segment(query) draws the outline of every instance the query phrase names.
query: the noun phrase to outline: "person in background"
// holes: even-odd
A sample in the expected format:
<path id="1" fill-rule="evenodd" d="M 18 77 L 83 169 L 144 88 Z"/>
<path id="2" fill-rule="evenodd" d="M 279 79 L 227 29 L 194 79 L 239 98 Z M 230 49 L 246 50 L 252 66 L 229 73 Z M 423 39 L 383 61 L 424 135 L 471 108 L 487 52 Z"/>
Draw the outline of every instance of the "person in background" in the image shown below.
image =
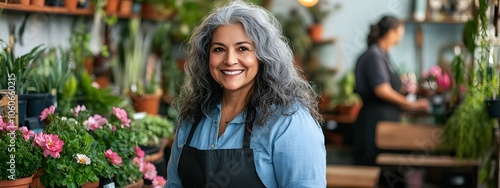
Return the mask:
<path id="1" fill-rule="evenodd" d="M 413 111 L 426 111 L 429 105 L 427 99 L 421 99 L 414 102 L 407 101 L 405 96 L 400 93 L 402 87 L 402 83 L 400 78 L 391 64 L 388 54 L 389 50 L 399 43 L 404 33 L 404 23 L 391 16 L 385 16 L 376 24 L 370 26 L 370 32 L 368 36 L 368 48 L 358 59 L 355 70 L 356 79 L 355 90 L 361 97 L 363 104 L 355 123 L 354 155 L 354 163 L 358 165 L 365 165 L 372 166 L 376 165 L 375 160 L 378 153 L 378 149 L 375 145 L 375 133 L 377 123 L 381 121 L 400 121 L 400 110 L 403 109 Z"/>
<path id="2" fill-rule="evenodd" d="M 167 187 L 290 187 L 326 187 L 326 151 L 321 127 L 322 117 L 318 111 L 318 95 L 301 75 L 301 71 L 294 66 L 292 52 L 283 36 L 278 22 L 269 12 L 260 7 L 239 1 L 235 1 L 223 7 L 216 9 L 201 22 L 192 35 L 188 44 L 186 71 L 186 77 L 181 94 L 175 103 L 179 112 L 178 126 L 172 148 L 171 156 L 168 165 Z"/>

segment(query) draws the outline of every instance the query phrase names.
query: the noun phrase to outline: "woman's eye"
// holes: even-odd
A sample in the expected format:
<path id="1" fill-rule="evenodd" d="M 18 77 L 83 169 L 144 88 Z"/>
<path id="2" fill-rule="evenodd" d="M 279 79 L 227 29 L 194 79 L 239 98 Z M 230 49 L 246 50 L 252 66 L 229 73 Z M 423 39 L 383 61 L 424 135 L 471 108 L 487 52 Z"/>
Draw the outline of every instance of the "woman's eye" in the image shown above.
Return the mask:
<path id="1" fill-rule="evenodd" d="M 239 47 L 239 50 L 242 51 L 247 51 L 250 50 L 246 47 Z"/>
<path id="2" fill-rule="evenodd" d="M 214 48 L 213 51 L 216 52 L 220 52 L 224 50 L 223 48 L 217 47 L 219 48 Z"/>

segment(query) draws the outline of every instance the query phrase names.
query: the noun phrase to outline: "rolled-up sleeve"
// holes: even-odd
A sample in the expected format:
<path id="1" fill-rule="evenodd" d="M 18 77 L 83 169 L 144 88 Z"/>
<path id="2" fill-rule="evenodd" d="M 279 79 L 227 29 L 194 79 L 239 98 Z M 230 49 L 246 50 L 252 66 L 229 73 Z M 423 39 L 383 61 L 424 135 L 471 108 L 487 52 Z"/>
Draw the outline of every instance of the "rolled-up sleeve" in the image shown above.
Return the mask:
<path id="1" fill-rule="evenodd" d="M 326 187 L 326 152 L 324 142 L 324 136 L 320 127 L 305 109 L 300 109 L 292 115 L 284 119 L 278 131 L 273 144 L 273 163 L 277 182 L 279 187 L 293 188 L 297 187 L 319 187 L 323 188 Z"/>

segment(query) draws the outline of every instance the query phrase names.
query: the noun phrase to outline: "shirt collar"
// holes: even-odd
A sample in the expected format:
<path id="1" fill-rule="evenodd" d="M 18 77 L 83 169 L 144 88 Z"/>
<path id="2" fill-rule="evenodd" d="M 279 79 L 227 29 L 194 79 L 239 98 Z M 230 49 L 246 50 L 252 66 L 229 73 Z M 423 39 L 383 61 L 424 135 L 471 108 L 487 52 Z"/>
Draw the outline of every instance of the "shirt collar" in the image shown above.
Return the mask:
<path id="1" fill-rule="evenodd" d="M 220 102 L 212 108 L 210 112 L 210 117 L 213 120 L 219 120 L 221 115 L 221 102 Z M 246 110 L 244 110 L 244 111 L 237 115 L 231 122 L 234 123 L 244 123 L 245 121 L 246 114 Z"/>

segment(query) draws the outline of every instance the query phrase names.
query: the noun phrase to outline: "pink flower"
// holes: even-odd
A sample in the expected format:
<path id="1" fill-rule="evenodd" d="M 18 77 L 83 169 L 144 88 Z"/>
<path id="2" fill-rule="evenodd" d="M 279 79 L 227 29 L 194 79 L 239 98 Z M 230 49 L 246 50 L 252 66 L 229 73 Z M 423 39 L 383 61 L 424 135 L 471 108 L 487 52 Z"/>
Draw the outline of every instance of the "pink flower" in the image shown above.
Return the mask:
<path id="1" fill-rule="evenodd" d="M 46 157 L 49 155 L 53 157 L 54 158 L 59 158 L 62 151 L 64 145 L 63 141 L 59 139 L 58 135 L 39 133 L 35 135 L 35 141 L 37 145 L 41 147 L 44 152 L 44 156 Z"/>
<path id="2" fill-rule="evenodd" d="M 83 124 L 89 128 L 89 130 L 93 130 L 92 131 L 99 128 L 102 128 L 104 124 L 108 123 L 107 119 L 97 114 L 96 113 L 93 117 L 89 117 Z"/>
<path id="3" fill-rule="evenodd" d="M 163 187 L 166 182 L 167 181 L 163 178 L 165 177 L 160 176 L 156 176 L 152 182 L 153 188 L 163 188 Z"/>
<path id="4" fill-rule="evenodd" d="M 75 108 L 70 110 L 70 112 L 74 114 L 75 117 L 78 116 L 79 112 L 82 111 L 86 111 L 86 109 L 85 105 L 77 105 Z"/>
<path id="5" fill-rule="evenodd" d="M 440 89 L 444 90 L 448 90 L 451 86 L 451 80 L 449 75 L 448 74 L 444 74 L 444 75 L 437 77 L 437 84 Z"/>
<path id="6" fill-rule="evenodd" d="M 119 108 L 113 107 L 113 114 L 122 122 L 121 127 L 124 128 L 125 126 L 129 127 L 130 125 L 131 120 L 129 119 L 128 118 L 127 114 L 125 110 Z"/>
<path id="7" fill-rule="evenodd" d="M 110 127 L 112 132 L 115 132 L 116 131 L 116 127 L 114 126 L 112 126 Z"/>
<path id="8" fill-rule="evenodd" d="M 43 120 L 47 118 L 50 114 L 54 114 L 55 110 L 55 108 L 52 104 L 49 108 L 45 108 L 42 112 L 40 116 L 39 116 L 41 120 Z"/>
<path id="9" fill-rule="evenodd" d="M 3 121 L 3 117 L 1 115 L 0 117 L 0 131 L 5 131 L 7 127 L 7 124 Z"/>
<path id="10" fill-rule="evenodd" d="M 133 158 L 133 164 L 139 166 L 139 169 L 143 169 L 145 164 L 144 165 L 145 161 L 144 163 L 144 158 L 140 158 L 136 156 L 136 157 Z"/>
<path id="11" fill-rule="evenodd" d="M 100 85 L 96 82 L 92 82 L 91 86 L 97 89 L 101 88 L 100 87 Z"/>
<path id="12" fill-rule="evenodd" d="M 18 129 L 16 125 L 11 123 L 7 123 L 6 130 L 9 131 L 13 132 Z"/>
<path id="13" fill-rule="evenodd" d="M 134 148 L 134 150 L 136 154 L 136 156 L 140 158 L 144 158 L 145 154 L 145 153 L 141 148 L 137 146 L 137 147 Z"/>
<path id="14" fill-rule="evenodd" d="M 121 166 L 122 164 L 122 158 L 115 152 L 114 152 L 110 149 L 109 149 L 103 153 L 105 154 L 105 155 L 108 160 L 113 164 Z"/>
<path id="15" fill-rule="evenodd" d="M 150 162 L 146 163 L 143 167 L 144 168 L 140 168 L 140 170 L 143 174 L 145 179 L 149 180 L 153 180 L 157 175 L 156 167 L 151 163 Z"/>
<path id="16" fill-rule="evenodd" d="M 23 138 L 27 141 L 35 136 L 35 134 L 32 130 L 28 130 L 27 127 L 24 126 L 18 129 L 21 130 L 23 133 Z"/>

